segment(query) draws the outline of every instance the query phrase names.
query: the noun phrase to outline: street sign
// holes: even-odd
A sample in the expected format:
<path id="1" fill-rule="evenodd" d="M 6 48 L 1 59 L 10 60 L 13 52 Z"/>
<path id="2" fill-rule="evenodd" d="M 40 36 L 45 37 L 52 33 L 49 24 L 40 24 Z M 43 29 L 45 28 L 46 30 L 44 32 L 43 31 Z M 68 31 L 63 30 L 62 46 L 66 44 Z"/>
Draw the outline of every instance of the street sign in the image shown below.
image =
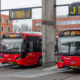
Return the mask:
<path id="1" fill-rule="evenodd" d="M 70 5 L 69 8 L 69 16 L 79 16 L 80 14 L 80 3 L 74 3 Z"/>
<path id="2" fill-rule="evenodd" d="M 9 17 L 11 20 L 22 19 L 31 19 L 32 17 L 32 9 L 30 8 L 27 8 L 23 9 L 13 9 L 9 11 Z"/>

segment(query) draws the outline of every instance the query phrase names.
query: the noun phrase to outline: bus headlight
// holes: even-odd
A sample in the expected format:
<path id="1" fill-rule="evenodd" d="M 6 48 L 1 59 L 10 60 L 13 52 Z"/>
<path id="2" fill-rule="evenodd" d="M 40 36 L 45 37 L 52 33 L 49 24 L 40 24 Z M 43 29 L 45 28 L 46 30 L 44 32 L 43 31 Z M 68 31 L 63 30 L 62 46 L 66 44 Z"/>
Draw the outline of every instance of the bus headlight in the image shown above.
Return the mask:
<path id="1" fill-rule="evenodd" d="M 17 60 L 18 58 L 18 60 L 22 58 L 21 56 L 16 58 Z"/>

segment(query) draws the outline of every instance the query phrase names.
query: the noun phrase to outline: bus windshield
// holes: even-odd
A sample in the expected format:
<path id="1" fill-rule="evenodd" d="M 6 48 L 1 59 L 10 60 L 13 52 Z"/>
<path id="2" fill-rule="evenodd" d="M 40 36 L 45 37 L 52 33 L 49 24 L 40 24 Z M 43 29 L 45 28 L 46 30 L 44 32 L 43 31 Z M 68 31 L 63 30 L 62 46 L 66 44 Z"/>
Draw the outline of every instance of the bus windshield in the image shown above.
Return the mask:
<path id="1" fill-rule="evenodd" d="M 23 40 L 24 39 L 3 39 L 1 43 L 1 47 L 0 51 L 3 52 L 21 52 L 21 47 Z"/>
<path id="2" fill-rule="evenodd" d="M 60 39 L 59 37 L 58 47 L 60 56 L 61 55 L 66 55 L 73 56 L 71 55 L 75 56 L 79 56 L 80 54 L 80 37 L 61 37 Z"/>

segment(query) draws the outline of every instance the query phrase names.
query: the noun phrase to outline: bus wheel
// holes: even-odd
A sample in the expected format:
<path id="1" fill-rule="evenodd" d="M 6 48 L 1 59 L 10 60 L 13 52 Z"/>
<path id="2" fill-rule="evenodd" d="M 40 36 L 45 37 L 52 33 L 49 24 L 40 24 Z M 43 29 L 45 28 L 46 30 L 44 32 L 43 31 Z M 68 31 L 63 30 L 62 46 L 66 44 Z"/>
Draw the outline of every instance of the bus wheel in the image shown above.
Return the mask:
<path id="1" fill-rule="evenodd" d="M 38 66 L 42 66 L 42 57 L 39 57 L 38 64 Z"/>

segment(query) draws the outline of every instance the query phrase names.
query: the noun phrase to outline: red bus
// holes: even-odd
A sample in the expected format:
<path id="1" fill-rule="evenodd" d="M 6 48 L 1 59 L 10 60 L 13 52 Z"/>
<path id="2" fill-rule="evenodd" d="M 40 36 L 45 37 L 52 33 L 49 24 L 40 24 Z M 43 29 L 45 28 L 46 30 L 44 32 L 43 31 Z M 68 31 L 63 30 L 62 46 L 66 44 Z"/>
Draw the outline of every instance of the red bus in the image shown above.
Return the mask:
<path id="1" fill-rule="evenodd" d="M 0 63 L 5 64 L 10 63 L 8 64 L 13 64 L 25 66 L 36 65 L 38 64 L 39 65 L 43 64 L 42 63 L 42 35 L 40 33 L 34 32 L 29 32 L 31 33 L 27 32 L 29 33 L 7 33 L 3 35 L 1 43 L 0 52 Z"/>
<path id="2" fill-rule="evenodd" d="M 80 30 L 62 30 L 64 31 L 59 31 L 58 38 L 58 42 L 57 46 L 58 44 L 57 49 L 56 55 L 57 57 L 57 64 L 58 68 L 66 68 L 70 69 L 68 68 L 75 69 L 80 69 Z"/>

